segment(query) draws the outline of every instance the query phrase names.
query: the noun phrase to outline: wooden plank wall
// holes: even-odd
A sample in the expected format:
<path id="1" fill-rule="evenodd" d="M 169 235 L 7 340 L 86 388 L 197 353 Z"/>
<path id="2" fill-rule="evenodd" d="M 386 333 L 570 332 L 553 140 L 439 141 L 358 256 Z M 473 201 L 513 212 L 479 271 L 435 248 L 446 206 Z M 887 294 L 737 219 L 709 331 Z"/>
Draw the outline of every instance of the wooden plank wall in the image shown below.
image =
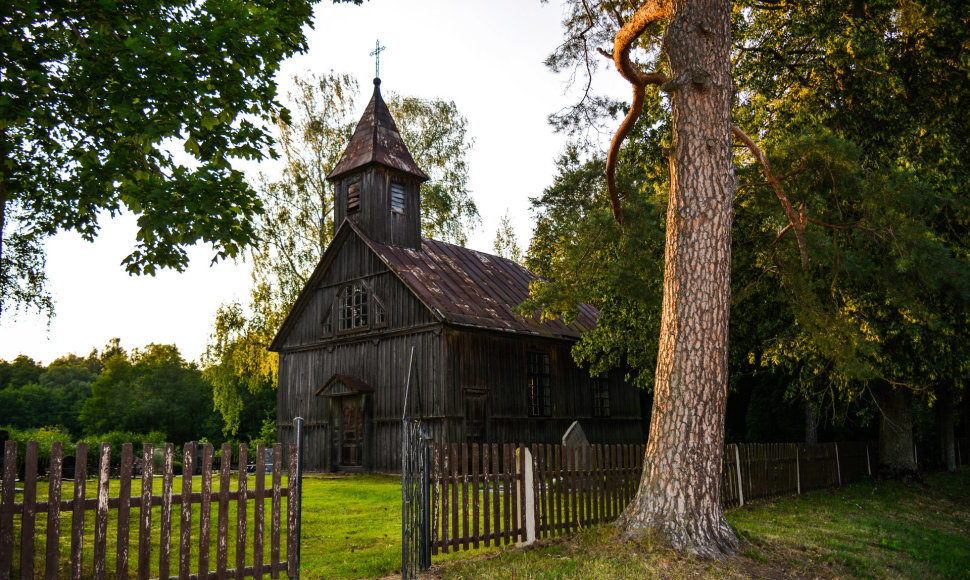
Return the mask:
<path id="1" fill-rule="evenodd" d="M 238 486 L 231 488 L 232 449 L 228 443 L 222 446 L 218 472 L 213 469 L 213 446 L 205 445 L 202 450 L 203 473 L 197 478 L 192 474 L 197 455 L 194 443 L 185 444 L 181 493 L 173 493 L 175 449 L 171 443 L 165 445 L 160 496 L 153 491 L 153 445 L 144 443 L 140 494 L 132 495 L 134 457 L 131 443 L 123 444 L 117 476 L 118 496 L 109 496 L 109 482 L 113 479 L 110 443 L 101 443 L 99 467 L 94 486 L 95 497 L 88 497 L 86 473 L 87 443 L 77 443 L 73 494 L 64 495 L 62 485 L 63 443 L 55 442 L 52 447 L 47 500 L 38 502 L 37 441 L 27 443 L 22 501 L 15 501 L 17 441 L 5 443 L 0 506 L 0 578 L 69 577 L 76 580 L 83 577 L 194 578 L 215 579 L 271 576 L 276 579 L 295 567 L 296 540 L 289 532 L 295 524 L 296 503 L 289 500 L 293 488 L 282 484 L 283 445 L 275 444 L 269 490 L 265 485 L 265 447 L 259 444 L 255 452 L 258 475 L 250 491 L 245 467 L 248 454 L 245 444 L 239 446 Z M 70 514 L 70 553 L 60 553 L 61 514 Z M 293 482 L 296 466 L 296 446 L 289 445 L 287 462 L 288 482 Z M 84 543 L 93 522 L 93 559 L 84 562 Z M 270 560 L 263 563 L 264 527 L 270 530 Z M 229 568 L 230 544 L 235 548 L 235 569 Z M 131 512 L 138 509 L 137 528 L 132 528 Z M 231 538 L 229 520 L 235 511 L 235 528 Z M 173 534 L 172 519 L 179 519 L 178 534 Z M 46 514 L 46 526 L 36 526 L 42 514 Z M 283 509 L 287 510 L 287 526 L 282 525 Z M 280 539 L 287 533 L 285 554 Z M 191 566 L 191 554 L 196 553 L 196 566 Z M 172 561 L 173 551 L 178 551 L 178 561 Z M 270 501 L 269 514 L 264 508 L 265 501 Z M 128 553 L 132 546 L 138 553 Z"/>
<path id="2" fill-rule="evenodd" d="M 350 232 L 336 251 L 326 270 L 320 278 L 310 280 L 314 287 L 307 290 L 312 293 L 310 299 L 301 305 L 301 311 L 293 313 L 297 318 L 285 338 L 283 350 L 312 346 L 322 346 L 349 338 L 385 334 L 435 322 L 435 318 L 427 309 L 400 281 L 365 243 L 355 233 Z M 342 334 L 336 331 L 326 338 L 323 334 L 323 324 L 327 310 L 332 307 L 338 291 L 345 285 L 360 280 L 366 281 L 386 310 L 387 323 L 384 327 L 359 330 Z M 335 316 L 333 320 L 335 329 L 337 320 Z"/>
<path id="3" fill-rule="evenodd" d="M 456 442 L 465 441 L 463 422 L 465 391 L 487 392 L 485 440 L 501 443 L 510 443 L 523 440 L 538 443 L 558 443 L 574 420 L 579 420 L 590 441 L 600 443 L 643 443 L 640 391 L 634 387 L 624 383 L 620 371 L 610 374 L 610 400 L 611 412 L 609 417 L 593 417 L 592 380 L 587 372 L 576 365 L 570 351 L 573 342 L 544 338 L 446 327 L 445 332 L 447 371 L 445 377 L 448 400 L 447 415 L 454 420 L 454 427 L 443 441 Z M 527 363 L 528 352 L 540 352 L 550 355 L 553 412 L 551 417 L 530 417 Z"/>
<path id="4" fill-rule="evenodd" d="M 440 339 L 430 327 L 421 332 L 343 343 L 334 347 L 333 352 L 310 350 L 287 353 L 281 356 L 278 402 L 278 417 L 304 417 L 305 447 L 304 466 L 307 471 L 328 471 L 334 468 L 332 457 L 336 441 L 330 398 L 313 395 L 334 373 L 355 376 L 374 389 L 366 405 L 365 428 L 366 445 L 364 460 L 366 470 L 400 472 L 400 434 L 404 397 L 411 347 L 415 348 L 415 366 L 412 378 L 410 412 L 429 417 L 440 415 L 443 404 L 440 388 L 442 371 Z M 290 422 L 281 422 L 278 437 L 285 437 L 292 431 Z M 433 430 L 433 437 L 441 435 Z"/>

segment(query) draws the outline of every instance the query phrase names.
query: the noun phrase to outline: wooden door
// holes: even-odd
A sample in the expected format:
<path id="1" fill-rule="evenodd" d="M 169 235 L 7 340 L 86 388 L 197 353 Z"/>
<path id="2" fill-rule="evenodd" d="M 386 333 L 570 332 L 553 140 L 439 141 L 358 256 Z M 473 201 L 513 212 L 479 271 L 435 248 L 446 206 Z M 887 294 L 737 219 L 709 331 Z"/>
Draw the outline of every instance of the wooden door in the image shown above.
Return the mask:
<path id="1" fill-rule="evenodd" d="M 466 392 L 464 397 L 465 403 L 465 434 L 466 442 L 471 443 L 484 443 L 486 439 L 486 433 L 487 415 L 486 410 L 487 394 L 483 393 L 472 393 Z"/>
<path id="2" fill-rule="evenodd" d="M 340 455 L 340 466 L 345 467 L 358 467 L 362 465 L 362 460 L 364 441 L 364 396 L 358 396 L 342 397 L 341 404 Z"/>

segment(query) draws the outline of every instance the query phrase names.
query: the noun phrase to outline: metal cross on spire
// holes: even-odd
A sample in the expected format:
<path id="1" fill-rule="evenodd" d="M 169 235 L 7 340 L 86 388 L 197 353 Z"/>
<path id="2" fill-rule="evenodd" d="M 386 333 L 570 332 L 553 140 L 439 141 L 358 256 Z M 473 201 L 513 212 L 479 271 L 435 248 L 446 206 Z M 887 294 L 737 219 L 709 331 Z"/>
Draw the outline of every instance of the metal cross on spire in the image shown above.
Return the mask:
<path id="1" fill-rule="evenodd" d="M 378 39 L 375 46 L 375 50 L 370 53 L 370 56 L 376 56 L 376 64 L 375 77 L 379 79 L 379 63 L 380 53 L 386 49 L 386 47 L 380 45 L 379 39 Z"/>

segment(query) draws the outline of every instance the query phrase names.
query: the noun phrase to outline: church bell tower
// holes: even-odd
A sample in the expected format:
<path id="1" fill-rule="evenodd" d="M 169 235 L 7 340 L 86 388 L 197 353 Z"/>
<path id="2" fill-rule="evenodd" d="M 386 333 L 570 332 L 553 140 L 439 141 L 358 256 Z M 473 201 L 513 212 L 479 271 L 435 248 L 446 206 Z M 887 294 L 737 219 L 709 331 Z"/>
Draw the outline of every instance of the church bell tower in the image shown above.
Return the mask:
<path id="1" fill-rule="evenodd" d="M 430 179 L 415 163 L 380 93 L 380 78 L 375 78 L 373 96 L 366 108 L 344 153 L 327 178 L 335 185 L 334 227 L 338 229 L 345 219 L 352 220 L 364 230 L 371 239 L 383 244 L 420 249 L 421 241 L 420 184 Z"/>

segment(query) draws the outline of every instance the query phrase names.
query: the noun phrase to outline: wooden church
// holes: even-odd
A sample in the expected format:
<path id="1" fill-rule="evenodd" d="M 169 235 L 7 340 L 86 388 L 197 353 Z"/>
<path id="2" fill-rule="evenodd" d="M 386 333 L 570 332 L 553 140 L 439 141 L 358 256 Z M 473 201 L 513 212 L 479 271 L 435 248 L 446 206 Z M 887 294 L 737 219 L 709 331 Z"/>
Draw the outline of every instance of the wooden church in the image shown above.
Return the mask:
<path id="1" fill-rule="evenodd" d="M 577 320 L 568 326 L 557 320 L 540 323 L 514 311 L 529 296 L 528 284 L 538 277 L 512 260 L 420 237 L 420 185 L 429 178 L 414 162 L 380 94 L 380 79 L 375 79 L 375 91 L 343 156 L 327 178 L 335 184 L 334 237 L 268 349 L 279 353 L 278 434 L 280 441 L 292 440 L 293 417 L 303 416 L 306 437 L 304 467 L 309 471 L 400 471 L 401 425 L 410 370 L 408 416 L 422 419 L 437 442 L 556 443 L 576 419 L 592 443 L 642 442 L 641 392 L 622 381 L 621 372 L 595 379 L 575 364 L 569 350 L 581 333 L 595 326 L 598 311 L 583 304 Z"/>

